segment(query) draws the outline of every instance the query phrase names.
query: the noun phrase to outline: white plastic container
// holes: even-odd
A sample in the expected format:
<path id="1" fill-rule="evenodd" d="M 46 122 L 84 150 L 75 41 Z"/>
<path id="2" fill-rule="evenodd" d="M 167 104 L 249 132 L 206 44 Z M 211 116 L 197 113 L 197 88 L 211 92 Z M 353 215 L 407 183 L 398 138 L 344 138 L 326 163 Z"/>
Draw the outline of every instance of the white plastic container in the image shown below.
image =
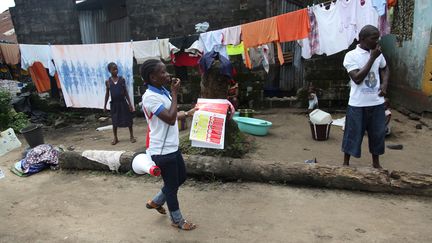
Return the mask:
<path id="1" fill-rule="evenodd" d="M 309 114 L 310 120 L 313 124 L 323 125 L 325 124 L 329 124 L 332 122 L 332 118 L 330 114 L 319 109 L 315 109 Z"/>

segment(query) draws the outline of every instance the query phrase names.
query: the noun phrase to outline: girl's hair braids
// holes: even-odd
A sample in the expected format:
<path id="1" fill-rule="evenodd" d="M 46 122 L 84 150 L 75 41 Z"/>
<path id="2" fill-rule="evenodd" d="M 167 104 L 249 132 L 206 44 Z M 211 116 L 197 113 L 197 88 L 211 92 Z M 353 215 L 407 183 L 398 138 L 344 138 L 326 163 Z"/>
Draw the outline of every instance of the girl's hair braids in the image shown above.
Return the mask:
<path id="1" fill-rule="evenodd" d="M 151 74 L 156 71 L 156 68 L 159 63 L 162 61 L 154 59 L 151 59 L 146 61 L 141 65 L 140 69 L 140 73 L 141 77 L 146 84 L 148 84 L 150 81 L 150 74 Z"/>

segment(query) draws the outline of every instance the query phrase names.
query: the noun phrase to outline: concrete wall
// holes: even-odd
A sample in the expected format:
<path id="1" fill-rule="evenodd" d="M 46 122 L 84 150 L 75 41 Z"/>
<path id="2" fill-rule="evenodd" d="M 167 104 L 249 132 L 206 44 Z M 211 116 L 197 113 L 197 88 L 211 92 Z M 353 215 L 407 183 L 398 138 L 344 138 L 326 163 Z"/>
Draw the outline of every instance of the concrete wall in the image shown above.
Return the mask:
<path id="1" fill-rule="evenodd" d="M 29 44 L 45 44 L 49 43 L 54 44 L 80 44 L 81 42 L 80 30 L 77 12 L 74 0 L 15 0 L 15 7 L 9 9 L 10 10 L 16 33 L 18 39 L 18 43 Z"/>
<path id="2" fill-rule="evenodd" d="M 127 9 L 130 22 L 131 38 L 135 40 L 141 40 L 157 38 L 167 38 L 191 34 L 195 33 L 194 24 L 206 21 L 210 24 L 209 30 L 214 30 L 265 18 L 267 9 L 267 0 L 169 0 L 154 0 L 150 1 L 136 0 L 126 0 Z"/>
<path id="3" fill-rule="evenodd" d="M 390 86 L 389 91 L 392 102 L 400 104 L 416 112 L 428 111 L 432 111 L 432 94 L 428 85 L 423 84 L 423 78 L 425 71 L 425 62 L 429 47 L 431 43 L 432 13 L 432 5 L 430 0 L 415 0 L 415 5 L 414 22 L 412 40 L 402 42 L 402 48 L 397 45 L 395 36 L 391 35 L 383 37 L 383 51 L 389 65 L 391 72 Z"/>
<path id="4" fill-rule="evenodd" d="M 322 90 L 319 94 L 320 105 L 325 107 L 330 106 L 344 107 L 347 105 L 349 96 L 349 86 L 348 88 L 349 77 L 345 69 L 342 64 L 343 63 L 343 59 L 347 51 L 343 51 L 343 52 L 329 56 L 318 56 L 304 60 L 304 80 L 305 84 L 312 82 L 314 86 Z"/>

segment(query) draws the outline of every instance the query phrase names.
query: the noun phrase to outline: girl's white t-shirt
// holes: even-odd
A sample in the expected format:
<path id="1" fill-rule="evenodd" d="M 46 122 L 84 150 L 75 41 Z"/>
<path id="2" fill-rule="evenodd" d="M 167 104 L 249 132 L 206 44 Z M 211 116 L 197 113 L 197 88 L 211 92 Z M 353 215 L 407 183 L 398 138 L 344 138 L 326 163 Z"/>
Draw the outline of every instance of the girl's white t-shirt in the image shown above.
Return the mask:
<path id="1" fill-rule="evenodd" d="M 152 155 L 164 155 L 178 151 L 179 143 L 179 133 L 176 119 L 175 125 L 170 125 L 158 118 L 159 113 L 166 109 L 170 110 L 171 104 L 171 98 L 168 91 L 165 88 L 159 89 L 149 85 L 149 87 L 142 97 L 142 106 L 148 125 L 146 143 L 146 152 Z"/>

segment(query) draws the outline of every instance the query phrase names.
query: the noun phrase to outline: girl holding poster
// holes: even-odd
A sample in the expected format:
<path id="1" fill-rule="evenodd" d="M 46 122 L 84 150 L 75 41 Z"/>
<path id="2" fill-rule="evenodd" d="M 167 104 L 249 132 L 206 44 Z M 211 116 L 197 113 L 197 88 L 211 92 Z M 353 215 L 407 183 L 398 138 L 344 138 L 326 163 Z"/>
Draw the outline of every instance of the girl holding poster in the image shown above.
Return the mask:
<path id="1" fill-rule="evenodd" d="M 186 112 L 177 110 L 177 96 L 180 86 L 180 80 L 171 78 L 164 64 L 159 60 L 150 59 L 144 62 L 140 68 L 141 77 L 148 87 L 142 98 L 142 107 L 148 124 L 146 144 L 146 153 L 150 154 L 152 159 L 160 169 L 164 184 L 162 188 L 153 199 L 146 204 L 147 209 L 155 209 L 162 214 L 167 214 L 162 204 L 167 203 L 171 220 L 173 226 L 183 230 L 192 230 L 196 228 L 196 225 L 185 220 L 180 211 L 177 195 L 178 189 L 186 181 L 186 170 L 184 161 L 181 153 L 179 149 L 179 134 L 177 120 L 193 115 L 196 109 L 192 109 Z M 171 94 L 164 86 L 170 83 L 171 87 Z"/>

